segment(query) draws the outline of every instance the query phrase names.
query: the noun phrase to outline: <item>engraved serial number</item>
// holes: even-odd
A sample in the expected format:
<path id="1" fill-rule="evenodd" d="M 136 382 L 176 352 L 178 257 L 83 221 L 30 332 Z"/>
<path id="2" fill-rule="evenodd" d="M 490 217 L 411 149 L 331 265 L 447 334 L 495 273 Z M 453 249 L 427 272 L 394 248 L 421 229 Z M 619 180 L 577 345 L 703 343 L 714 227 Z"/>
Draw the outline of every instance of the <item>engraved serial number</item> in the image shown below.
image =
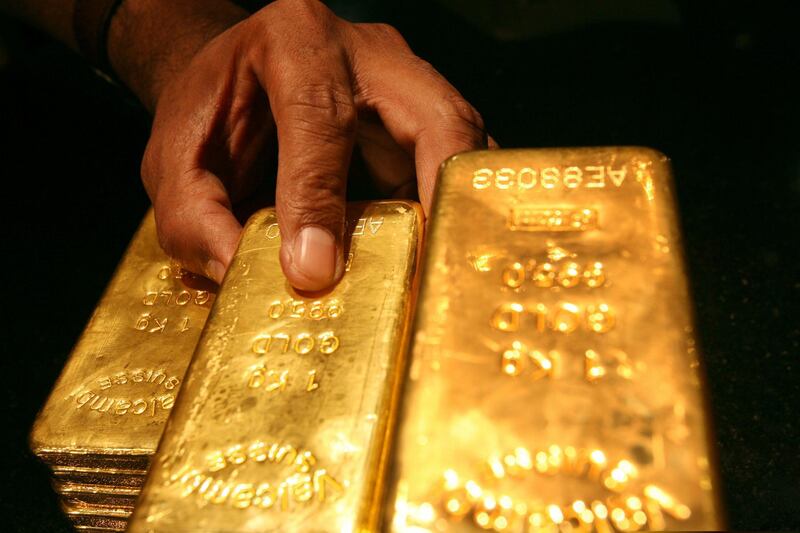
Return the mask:
<path id="1" fill-rule="evenodd" d="M 341 303 L 336 299 L 317 300 L 309 302 L 307 301 L 291 298 L 284 300 L 276 300 L 271 303 L 266 311 L 269 318 L 274 319 L 290 318 L 303 319 L 320 320 L 328 318 L 337 318 L 342 314 L 343 310 Z"/>
<path id="2" fill-rule="evenodd" d="M 340 347 L 340 339 L 332 332 L 328 331 L 315 335 L 305 332 L 297 334 L 281 333 L 266 333 L 258 335 L 254 340 L 251 346 L 254 353 L 261 355 L 269 353 L 286 353 L 292 351 L 300 355 L 304 355 L 316 350 L 324 354 L 332 354 Z"/>
<path id="3" fill-rule="evenodd" d="M 523 325 L 533 331 L 540 332 L 551 331 L 561 333 L 570 333 L 580 329 L 596 333 L 605 333 L 613 329 L 616 323 L 615 314 L 607 303 L 581 305 L 565 302 L 550 307 L 541 303 L 530 305 L 525 305 L 515 302 L 501 304 L 497 307 L 490 318 L 490 324 L 492 328 L 505 332 L 515 332 L 520 330 Z"/>
<path id="4" fill-rule="evenodd" d="M 347 224 L 346 232 L 355 237 L 367 235 L 376 235 L 379 231 L 384 223 L 384 217 L 363 217 Z M 267 238 L 271 240 L 280 237 L 279 223 L 272 223 L 267 228 L 265 233 Z"/>
<path id="5" fill-rule="evenodd" d="M 202 305 L 208 302 L 210 298 L 210 292 L 202 290 L 193 291 L 185 290 L 176 291 L 168 290 L 162 290 L 158 291 L 148 291 L 143 298 L 142 303 L 147 306 L 154 306 L 158 305 L 171 306 L 185 306 L 191 303 L 197 305 Z"/>
<path id="6" fill-rule="evenodd" d="M 620 188 L 624 182 L 627 174 L 626 167 L 615 168 L 607 165 L 589 165 L 585 166 L 550 167 L 540 168 L 526 167 L 518 169 L 504 167 L 499 169 L 483 168 L 473 171 L 472 184 L 473 189 L 481 191 L 493 188 L 500 190 L 517 190 L 521 191 L 539 188 L 547 190 L 560 188 L 573 189 L 581 188 L 596 189 L 603 189 L 609 187 Z"/>

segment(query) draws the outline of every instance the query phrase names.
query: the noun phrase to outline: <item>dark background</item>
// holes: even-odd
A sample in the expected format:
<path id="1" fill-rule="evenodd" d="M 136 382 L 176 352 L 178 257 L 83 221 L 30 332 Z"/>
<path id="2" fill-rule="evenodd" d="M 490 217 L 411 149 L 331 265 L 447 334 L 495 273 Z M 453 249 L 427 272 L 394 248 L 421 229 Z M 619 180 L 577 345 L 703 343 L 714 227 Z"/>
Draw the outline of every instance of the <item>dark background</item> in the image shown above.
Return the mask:
<path id="1" fill-rule="evenodd" d="M 797 413 L 800 402 L 800 242 L 800 137 L 797 75 L 800 57 L 797 34 L 798 12 L 777 2 L 617 2 L 495 0 L 496 1 L 336 2 L 334 9 L 352 19 L 388 21 L 398 27 L 417 53 L 434 64 L 481 111 L 493 136 L 505 147 L 645 144 L 665 152 L 673 161 L 700 339 L 705 357 L 729 525 L 734 529 L 800 529 L 800 424 Z M 46 470 L 28 452 L 25 437 L 149 202 L 138 180 L 139 161 L 147 138 L 149 119 L 142 109 L 95 76 L 77 55 L 12 20 L 0 18 L 0 150 L 2 261 L 1 391 L 3 460 L 0 529 L 16 531 L 69 531 L 69 525 L 59 512 Z"/>

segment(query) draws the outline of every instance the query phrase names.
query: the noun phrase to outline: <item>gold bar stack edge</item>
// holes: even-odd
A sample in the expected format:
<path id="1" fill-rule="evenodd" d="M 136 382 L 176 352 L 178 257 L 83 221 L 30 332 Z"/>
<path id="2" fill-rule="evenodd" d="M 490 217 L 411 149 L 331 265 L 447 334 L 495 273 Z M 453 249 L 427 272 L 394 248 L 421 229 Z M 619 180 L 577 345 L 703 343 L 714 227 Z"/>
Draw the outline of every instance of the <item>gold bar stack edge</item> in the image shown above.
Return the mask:
<path id="1" fill-rule="evenodd" d="M 422 215 L 417 203 L 390 201 L 347 206 L 347 266 L 343 279 L 327 294 L 298 295 L 286 281 L 279 263 L 280 236 L 274 209 L 259 211 L 248 223 L 201 338 L 179 400 L 171 416 L 130 523 L 128 531 L 335 531 L 370 530 L 377 527 L 393 417 L 402 372 L 409 317 L 413 304 L 414 284 Z"/>
<path id="2" fill-rule="evenodd" d="M 31 450 L 52 469 L 54 489 L 60 496 L 63 509 L 79 530 L 123 530 L 144 480 L 150 459 L 154 453 L 214 298 L 215 287 L 205 280 L 184 271 L 165 255 L 158 243 L 152 210 L 146 215 L 66 364 L 47 401 L 37 417 L 30 436 Z"/>
<path id="3" fill-rule="evenodd" d="M 718 530 L 721 520 L 696 346 L 667 157 L 646 148 L 610 148 L 507 150 L 465 153 L 451 158 L 442 169 L 431 220 L 409 365 L 400 417 L 392 495 L 385 524 L 391 531 L 628 531 L 665 529 Z"/>

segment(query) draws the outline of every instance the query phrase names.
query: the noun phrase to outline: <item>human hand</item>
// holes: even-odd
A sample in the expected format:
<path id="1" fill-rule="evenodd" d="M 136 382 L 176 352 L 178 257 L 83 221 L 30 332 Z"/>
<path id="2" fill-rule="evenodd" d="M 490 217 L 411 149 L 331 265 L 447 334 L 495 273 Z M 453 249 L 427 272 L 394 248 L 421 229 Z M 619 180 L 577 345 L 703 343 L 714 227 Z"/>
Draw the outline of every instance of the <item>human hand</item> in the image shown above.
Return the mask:
<path id="1" fill-rule="evenodd" d="M 438 165 L 456 152 L 486 147 L 487 139 L 481 117 L 446 80 L 428 64 L 413 54 L 397 30 L 381 24 L 353 24 L 338 18 L 322 4 L 311 0 L 279 0 L 217 35 L 195 53 L 187 66 L 166 79 L 159 91 L 152 131 L 142 164 L 142 179 L 154 204 L 160 240 L 165 250 L 188 268 L 220 282 L 233 255 L 241 229 L 232 208 L 249 197 L 264 179 L 262 162 L 272 143 L 278 142 L 278 167 L 275 197 L 282 242 L 280 261 L 289 282 L 298 289 L 313 291 L 330 287 L 344 272 L 343 243 L 346 180 L 352 151 L 358 144 L 367 167 L 383 191 L 391 195 L 414 183 L 426 212 L 430 205 Z"/>

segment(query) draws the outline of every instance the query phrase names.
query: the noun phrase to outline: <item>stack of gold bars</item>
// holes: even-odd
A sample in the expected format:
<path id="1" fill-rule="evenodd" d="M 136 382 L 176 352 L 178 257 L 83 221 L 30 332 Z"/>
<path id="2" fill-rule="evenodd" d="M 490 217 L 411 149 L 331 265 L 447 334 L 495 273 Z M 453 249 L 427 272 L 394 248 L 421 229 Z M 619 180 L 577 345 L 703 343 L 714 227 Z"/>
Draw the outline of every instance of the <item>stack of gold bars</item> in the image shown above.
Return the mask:
<path id="1" fill-rule="evenodd" d="M 31 435 L 32 451 L 52 468 L 54 489 L 61 495 L 62 507 L 78 529 L 123 530 L 144 482 L 150 460 L 155 451 L 214 298 L 213 285 L 203 278 L 191 275 L 169 260 L 159 247 L 153 215 L 149 213 L 134 237 L 113 278 L 71 355 L 47 402 L 38 417 Z"/>
<path id="2" fill-rule="evenodd" d="M 312 295 L 295 292 L 283 276 L 279 262 L 280 234 L 274 209 L 260 210 L 246 225 L 236 254 L 218 294 L 168 260 L 158 248 L 152 216 L 147 216 L 36 422 L 31 439 L 34 452 L 52 467 L 56 490 L 77 528 L 89 531 L 268 531 L 564 531 L 708 530 L 722 527 L 699 359 L 696 349 L 667 158 L 651 149 L 621 147 L 473 152 L 454 156 L 442 167 L 422 253 L 423 215 L 417 203 L 396 201 L 350 204 L 347 211 L 346 275 L 330 292 Z"/>

